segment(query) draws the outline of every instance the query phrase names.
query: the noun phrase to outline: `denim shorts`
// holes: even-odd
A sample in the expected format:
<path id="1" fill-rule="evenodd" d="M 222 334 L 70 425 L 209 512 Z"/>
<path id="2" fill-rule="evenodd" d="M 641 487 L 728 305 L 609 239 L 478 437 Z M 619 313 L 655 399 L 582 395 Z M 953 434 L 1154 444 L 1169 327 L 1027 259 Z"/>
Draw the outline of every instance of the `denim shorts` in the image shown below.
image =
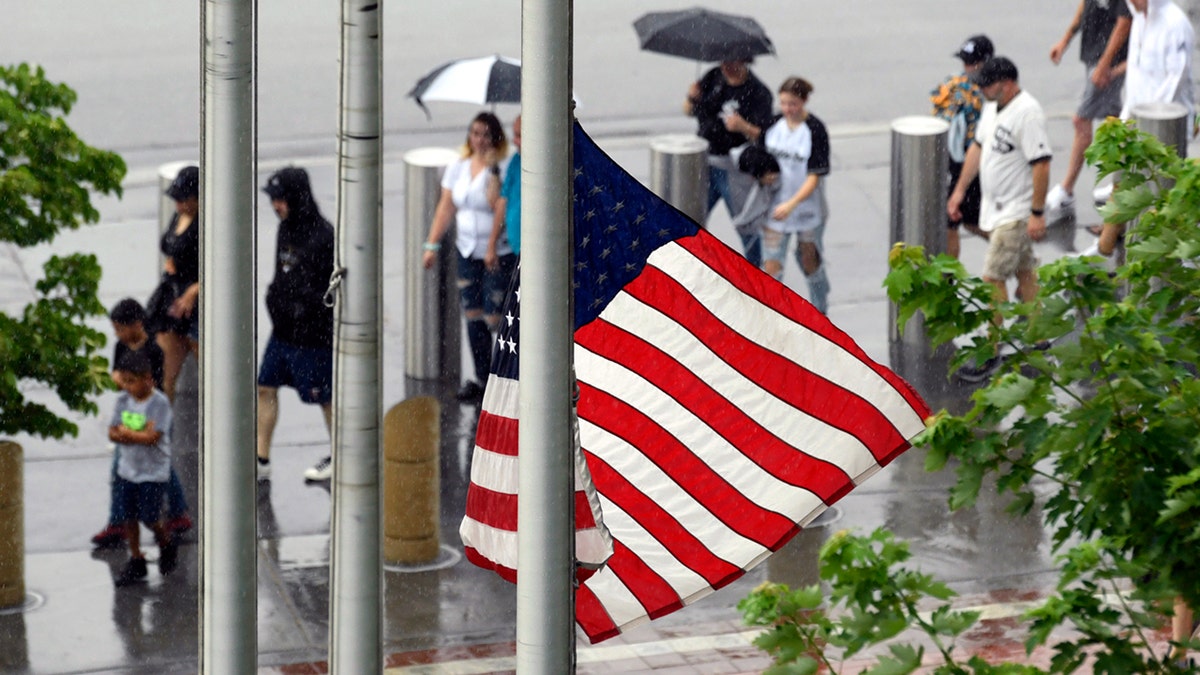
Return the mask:
<path id="1" fill-rule="evenodd" d="M 511 253 L 500 257 L 497 270 L 488 270 L 482 259 L 467 258 L 458 253 L 458 285 L 463 313 L 482 310 L 485 315 L 497 315 L 501 312 L 512 274 L 516 264 L 516 254 Z"/>
<path id="2" fill-rule="evenodd" d="M 115 513 L 117 522 L 127 522 L 136 520 L 149 526 L 160 521 L 162 512 L 162 506 L 166 483 L 152 482 L 132 482 L 114 475 L 113 489 L 115 500 Z"/>
<path id="3" fill-rule="evenodd" d="M 332 401 L 332 349 L 327 347 L 300 347 L 278 340 L 272 335 L 268 342 L 260 367 L 257 384 L 261 386 L 275 388 L 290 386 L 297 390 L 300 398 L 304 403 L 325 405 Z"/>
<path id="4" fill-rule="evenodd" d="M 788 245 L 793 234 L 797 236 L 798 243 L 814 243 L 818 253 L 823 259 L 823 236 L 826 222 L 822 221 L 820 225 L 815 228 L 794 233 L 788 232 L 781 232 L 767 228 L 763 228 L 762 249 L 762 256 L 764 260 L 772 260 L 783 263 Z M 795 254 L 799 260 L 799 251 L 797 247 Z"/>

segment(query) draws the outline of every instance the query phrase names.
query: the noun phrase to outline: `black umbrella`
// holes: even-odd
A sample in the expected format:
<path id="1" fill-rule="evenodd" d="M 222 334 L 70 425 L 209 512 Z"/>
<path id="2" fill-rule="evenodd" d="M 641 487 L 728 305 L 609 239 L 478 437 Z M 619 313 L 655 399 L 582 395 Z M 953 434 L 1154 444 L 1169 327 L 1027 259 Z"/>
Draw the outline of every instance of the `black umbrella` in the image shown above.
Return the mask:
<path id="1" fill-rule="evenodd" d="M 647 13 L 633 23 L 639 37 L 641 49 L 701 61 L 723 61 L 749 58 L 761 54 L 775 54 L 774 46 L 759 23 L 753 18 L 722 13 L 700 8 L 684 10 Z"/>
<path id="2" fill-rule="evenodd" d="M 519 103 L 521 90 L 521 69 L 519 60 L 497 55 L 484 57 L 459 59 L 441 65 L 420 79 L 408 94 L 428 114 L 424 104 L 426 100 L 453 101 L 480 104 Z"/>

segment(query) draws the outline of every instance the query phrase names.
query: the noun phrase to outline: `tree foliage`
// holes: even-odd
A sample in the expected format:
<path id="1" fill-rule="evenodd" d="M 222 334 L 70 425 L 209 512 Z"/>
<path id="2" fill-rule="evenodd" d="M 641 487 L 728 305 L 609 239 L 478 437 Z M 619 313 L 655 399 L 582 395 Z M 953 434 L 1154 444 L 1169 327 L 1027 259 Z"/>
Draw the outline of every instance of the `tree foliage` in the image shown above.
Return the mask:
<path id="1" fill-rule="evenodd" d="M 896 244 L 889 257 L 888 294 L 898 305 L 900 324 L 919 311 L 935 344 L 973 335 L 957 354 L 955 366 L 1009 353 L 991 381 L 971 394 L 971 409 L 959 416 L 940 411 L 914 444 L 928 449 L 926 469 L 957 472 L 948 498 L 952 509 L 973 505 L 986 479 L 1013 497 L 1011 510 L 1023 514 L 1038 505 L 1060 560 L 1057 592 L 1029 615 L 1028 649 L 1047 644 L 1053 656 L 1049 672 L 1073 672 L 1085 665 L 1097 674 L 1179 672 L 1186 667 L 1153 650 L 1152 632 L 1161 629 L 1176 595 L 1200 609 L 1200 385 L 1195 374 L 1200 348 L 1200 163 L 1182 160 L 1156 140 L 1113 119 L 1100 127 L 1088 155 L 1102 175 L 1123 172 L 1114 200 L 1102 212 L 1108 222 L 1131 222 L 1127 262 L 1111 274 L 1098 259 L 1063 258 L 1039 269 L 1040 295 L 1033 303 L 1008 302 L 995 306 L 989 284 L 968 275 L 959 262 L 945 255 L 930 260 L 920 248 Z M 870 614 L 878 618 L 897 611 L 889 595 L 903 590 L 894 572 L 862 580 L 859 591 L 875 593 Z M 896 653 L 878 672 L 912 672 Z M 1073 638 L 1048 644 L 1053 630 L 1067 626 Z M 984 672 L 982 663 L 969 663 L 971 670 L 956 670 L 950 653 L 943 653 L 953 672 Z M 886 555 L 888 543 L 875 540 L 887 565 L 901 562 Z M 783 626 L 804 614 L 781 612 Z M 831 602 L 851 595 L 834 587 Z M 914 612 L 902 607 L 910 625 L 918 621 Z"/>
<path id="2" fill-rule="evenodd" d="M 99 213 L 90 201 L 92 192 L 120 195 L 126 165 L 117 154 L 90 147 L 72 131 L 65 121 L 77 97 L 67 85 L 48 81 L 42 68 L 22 64 L 0 67 L 0 241 L 27 247 L 51 242 L 60 231 L 99 221 Z M 53 256 L 44 266 L 44 277 L 35 283 L 36 298 L 17 316 L 0 312 L 0 434 L 28 433 L 55 438 L 77 433 L 76 425 L 54 412 L 48 404 L 28 399 L 27 393 L 39 383 L 51 389 L 67 409 L 93 414 L 97 408 L 91 397 L 106 389 L 107 366 L 99 351 L 104 346 L 105 336 L 85 324 L 89 318 L 105 314 L 97 295 L 101 271 L 94 255 Z"/>

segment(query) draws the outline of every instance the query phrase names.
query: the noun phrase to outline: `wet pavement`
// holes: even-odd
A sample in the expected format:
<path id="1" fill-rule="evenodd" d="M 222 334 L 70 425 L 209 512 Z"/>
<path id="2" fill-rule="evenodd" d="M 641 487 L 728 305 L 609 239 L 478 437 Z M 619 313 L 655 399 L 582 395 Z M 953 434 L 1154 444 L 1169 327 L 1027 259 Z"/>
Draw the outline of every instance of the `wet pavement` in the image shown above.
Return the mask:
<path id="1" fill-rule="evenodd" d="M 124 551 L 92 551 L 88 537 L 104 523 L 109 462 L 101 417 L 79 419 L 80 437 L 63 441 L 21 439 L 25 449 L 27 582 L 31 607 L 0 615 L 0 673 L 185 673 L 197 670 L 197 532 L 187 534 L 179 571 L 163 579 L 156 573 L 150 541 L 151 575 L 146 585 L 117 589 L 111 581 L 126 559 Z M 830 532 L 844 527 L 864 531 L 883 525 L 911 543 L 918 565 L 964 594 L 963 604 L 993 607 L 1005 622 L 1004 608 L 1040 595 L 1053 579 L 1052 553 L 1036 512 L 1018 521 L 1004 513 L 1004 500 L 986 492 L 975 508 L 947 514 L 948 475 L 925 473 L 921 451 L 914 449 L 838 503 L 830 523 L 801 533 L 788 547 L 742 579 L 701 602 L 599 646 L 579 645 L 579 672 L 755 672 L 769 663 L 749 642 L 754 633 L 741 625 L 734 605 L 766 578 L 795 585 L 815 582 L 815 552 Z M 328 646 L 329 486 L 303 483 L 302 470 L 326 454 L 328 439 L 319 415 L 285 390 L 273 456 L 273 480 L 258 487 L 258 612 L 260 664 L 265 672 L 318 672 Z M 515 619 L 515 588 L 459 558 L 443 570 L 387 571 L 384 604 L 388 672 L 491 672 L 511 670 Z M 834 210 L 826 244 L 833 283 L 830 316 L 878 360 L 887 361 L 886 301 L 880 287 L 887 247 L 887 130 L 864 131 L 832 126 L 835 174 L 828 184 Z M 478 410 L 452 401 L 452 384 L 406 381 L 403 374 L 402 290 L 402 232 L 390 225 L 385 236 L 385 405 L 390 407 L 410 392 L 432 390 L 443 402 L 441 465 L 441 539 L 451 559 L 461 551 L 456 532 L 465 497 L 470 439 Z M 153 229 L 154 184 L 130 182 L 118 216 L 108 210 L 101 225 L 64 236 L 54 248 L 88 247 L 110 271 L 131 257 L 128 246 L 113 243 Z M 177 405 L 178 466 L 196 517 L 196 362 L 188 361 Z M 31 297 L 29 284 L 49 250 L 5 247 L 0 272 L 0 305 L 10 312 Z M 687 129 L 682 119 L 637 136 L 591 127 L 600 144 L 635 175 L 647 179 L 650 136 Z M 103 291 L 107 306 L 124 296 L 146 297 L 153 286 L 153 249 L 147 246 L 133 252 L 149 261 Z M 386 213 L 404 213 L 400 158 L 388 155 Z M 332 186 L 332 157 L 307 161 L 316 185 Z M 962 258 L 971 270 L 982 264 L 983 240 L 965 238 Z M 271 251 L 274 219 L 260 214 L 260 251 Z M 1050 121 L 1057 151 L 1069 138 L 1070 122 L 1060 117 Z M 728 242 L 734 236 L 727 217 L 718 212 L 710 227 Z M 454 145 L 454 135 L 419 137 L 420 145 Z M 792 260 L 785 280 L 803 294 L 803 284 Z M 1059 245 L 1039 244 L 1039 255 L 1046 260 L 1063 254 Z M 997 645 L 985 624 L 979 645 Z M 1069 222 L 1058 233 L 1070 240 L 1077 229 Z M 328 214 L 333 195 L 317 195 Z M 267 158 L 264 173 L 287 157 Z M 101 411 L 109 409 L 113 396 L 100 397 Z"/>
<path id="2" fill-rule="evenodd" d="M 734 605 L 767 578 L 795 585 L 815 581 L 815 551 L 833 530 L 887 527 L 911 543 L 915 563 L 962 593 L 957 605 L 982 609 L 986 619 L 962 641 L 966 649 L 1023 658 L 1015 614 L 1053 583 L 1055 564 L 1037 512 L 1016 521 L 1004 512 L 1005 501 L 986 491 L 975 508 L 947 513 L 948 475 L 924 473 L 922 452 L 914 449 L 842 500 L 827 524 L 808 529 L 759 568 L 701 602 L 599 645 L 578 644 L 580 673 L 743 673 L 760 671 L 770 662 L 749 643 L 756 633 L 742 625 Z M 193 673 L 198 669 L 198 533 L 187 534 L 178 571 L 162 579 L 153 565 L 146 585 L 117 589 L 111 580 L 126 558 L 123 551 L 93 551 L 89 541 L 107 514 L 109 465 L 103 424 L 115 396 L 100 397 L 101 416 L 78 419 L 80 435 L 60 441 L 20 438 L 25 454 L 26 580 L 29 606 L 0 613 L 0 673 Z M 827 184 L 832 213 L 825 242 L 831 280 L 830 317 L 878 361 L 888 362 L 887 303 L 881 286 L 889 243 L 890 118 L 925 110 L 924 92 L 954 66 L 947 54 L 980 22 L 948 16 L 933 0 L 906 0 L 877 10 L 893 39 L 866 33 L 851 20 L 855 3 L 827 3 L 812 8 L 828 28 L 799 48 L 780 42 L 781 59 L 761 59 L 755 70 L 770 84 L 783 78 L 798 49 L 819 87 L 814 106 L 832 132 L 833 172 Z M 515 588 L 458 558 L 457 524 L 462 514 L 475 409 L 452 401 L 453 383 L 416 383 L 404 377 L 404 269 L 413 256 L 404 250 L 404 151 L 419 147 L 457 147 L 470 107 L 435 106 L 435 123 L 428 123 L 396 95 L 385 141 L 384 333 L 383 402 L 385 408 L 432 386 L 443 402 L 441 463 L 441 538 L 449 567 L 385 572 L 385 653 L 388 673 L 492 673 L 514 669 Z M 193 119 L 141 119 L 123 113 L 121 84 L 151 100 L 158 87 L 118 44 L 124 42 L 177 53 L 165 40 L 178 18 L 150 11 L 137 28 L 93 15 L 96 5 L 78 0 L 71 20 L 53 16 L 52 75 L 81 88 L 77 130 L 91 143 L 119 149 L 130 166 L 123 199 L 99 199 L 102 223 L 60 236 L 54 245 L 22 250 L 0 243 L 0 309 L 12 313 L 32 297 L 32 285 L 48 255 L 77 250 L 95 253 L 106 271 L 100 295 L 106 307 L 127 296 L 146 299 L 155 285 L 159 164 L 196 156 Z M 318 412 L 284 390 L 272 457 L 273 481 L 258 486 L 258 642 L 261 673 L 323 673 L 328 637 L 329 486 L 303 483 L 302 471 L 328 453 L 328 437 Z M 694 76 L 692 64 L 629 52 L 627 14 L 640 14 L 640 3 L 619 0 L 601 10 L 579 3 L 577 23 L 588 27 L 590 40 L 577 39 L 576 85 L 584 126 L 615 159 L 641 180 L 648 180 L 651 137 L 694 130 L 661 86 Z M 298 32 L 330 18 L 305 0 L 290 18 L 264 6 L 259 180 L 288 162 L 308 167 L 323 212 L 334 216 L 333 115 L 289 114 L 325 96 L 316 85 L 329 83 L 328 64 L 314 56 L 330 49 L 327 35 L 285 67 L 275 55 L 285 42 L 271 24 L 288 18 Z M 1018 0 L 1019 5 L 983 22 L 1008 54 L 1018 54 L 1027 86 L 1046 106 L 1058 178 L 1072 135 L 1070 117 L 1080 73 L 1037 64 L 1070 17 L 1029 28 L 1028 15 L 1041 0 Z M 196 362 L 188 361 L 177 407 L 177 466 L 197 518 Z M 1057 226 L 1058 242 L 1037 245 L 1044 261 L 1091 242 L 1081 225 L 1100 221 L 1092 206 L 1081 201 L 1076 221 Z M 462 28 L 481 52 L 516 50 L 488 40 L 511 28 L 519 11 L 488 8 L 500 15 Z M 257 247 L 263 261 L 274 251 L 275 219 L 267 203 L 259 201 Z M 78 48 L 96 23 L 107 21 L 111 44 L 100 60 Z M 415 66 L 390 54 L 389 91 L 406 91 Z M 890 40 L 934 44 L 937 57 L 900 54 L 885 63 Z M 751 3 L 768 26 L 789 27 L 784 3 Z M 971 271 L 982 266 L 984 241 L 964 236 L 962 260 Z M 20 26 L 36 21 L 50 4 L 21 1 L 13 5 Z M 35 40 L 5 33 L 3 43 L 20 59 L 39 50 Z M 392 21 L 392 37 L 425 46 L 436 40 Z M 420 68 L 457 54 L 462 45 L 435 45 L 421 59 Z M 736 241 L 727 215 L 718 210 L 709 225 L 726 242 Z M 177 55 L 156 64 L 162 72 L 185 73 L 195 65 Z M 196 105 L 177 82 L 160 92 L 182 108 Z M 875 87 L 840 85 L 867 71 L 880 79 Z M 803 294 L 803 280 L 792 259 L 784 281 Z M 259 302 L 260 350 L 269 323 Z M 270 264 L 259 264 L 259 290 L 269 281 Z M 297 91 L 284 93 L 276 83 L 290 75 Z M 714 8 L 741 12 L 743 4 L 722 0 Z M 960 403 L 968 393 L 957 389 L 942 405 Z M 615 43 L 622 57 L 598 66 Z M 1090 190 L 1092 173 L 1085 169 L 1078 191 Z M 198 47 L 183 40 L 178 47 L 193 57 Z M 34 398 L 53 403 L 51 392 L 36 390 Z M 112 338 L 107 320 L 94 325 Z"/>

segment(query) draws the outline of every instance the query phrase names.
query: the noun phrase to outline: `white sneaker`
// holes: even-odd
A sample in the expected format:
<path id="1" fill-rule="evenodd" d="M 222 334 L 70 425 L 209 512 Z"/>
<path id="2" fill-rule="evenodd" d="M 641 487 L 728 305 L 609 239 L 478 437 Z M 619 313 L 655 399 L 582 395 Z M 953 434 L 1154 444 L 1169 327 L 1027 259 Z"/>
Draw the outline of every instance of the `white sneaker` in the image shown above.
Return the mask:
<path id="1" fill-rule="evenodd" d="M 1067 193 L 1061 184 L 1056 184 L 1048 193 L 1045 200 L 1046 218 L 1048 222 L 1057 220 L 1068 212 L 1074 210 L 1075 202 L 1073 195 Z"/>
<path id="2" fill-rule="evenodd" d="M 256 478 L 257 482 L 265 482 L 270 480 L 271 468 L 270 462 L 265 464 L 256 460 Z"/>
<path id="3" fill-rule="evenodd" d="M 1102 206 L 1108 202 L 1112 195 L 1113 191 L 1113 184 L 1110 183 L 1105 185 L 1096 187 L 1093 192 L 1094 201 L 1097 207 Z"/>
<path id="4" fill-rule="evenodd" d="M 1101 255 L 1098 248 L 1099 244 L 1099 240 L 1097 237 L 1090 246 L 1082 251 L 1077 255 L 1080 257 L 1099 256 Z"/>
<path id="5" fill-rule="evenodd" d="M 327 456 L 316 464 L 305 471 L 304 476 L 305 480 L 313 482 L 331 480 L 333 473 L 333 469 L 332 458 Z"/>

